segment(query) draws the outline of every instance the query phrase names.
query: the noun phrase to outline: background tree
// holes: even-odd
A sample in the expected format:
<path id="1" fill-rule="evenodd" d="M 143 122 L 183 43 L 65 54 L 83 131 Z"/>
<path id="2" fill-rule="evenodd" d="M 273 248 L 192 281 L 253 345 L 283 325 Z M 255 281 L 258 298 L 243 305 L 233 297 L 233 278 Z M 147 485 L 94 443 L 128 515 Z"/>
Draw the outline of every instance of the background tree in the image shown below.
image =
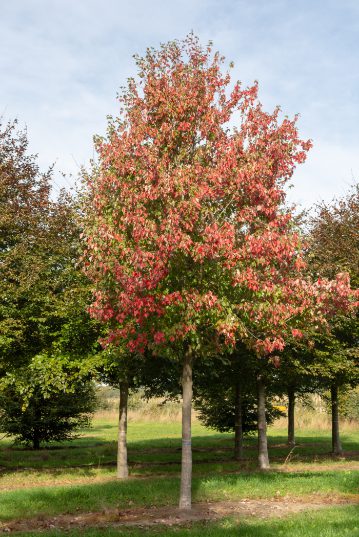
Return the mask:
<path id="1" fill-rule="evenodd" d="M 308 258 L 310 268 L 316 276 L 331 278 L 339 271 L 346 271 L 350 276 L 352 286 L 357 290 L 359 283 L 359 243 L 358 239 L 359 219 L 359 185 L 355 185 L 346 196 L 329 204 L 322 204 L 317 207 L 316 213 L 310 221 Z M 358 313 L 350 312 L 344 315 L 339 313 L 331 320 L 331 332 L 320 336 L 316 338 L 316 349 L 315 371 L 323 386 L 329 388 L 331 395 L 332 427 L 332 450 L 334 454 L 341 454 L 342 450 L 339 433 L 339 390 L 349 386 L 355 386 L 359 380 L 358 361 L 359 333 Z"/>
<path id="2" fill-rule="evenodd" d="M 25 132 L 18 132 L 16 122 L 0 127 L 0 297 L 0 354 L 2 371 L 15 360 L 20 361 L 26 347 L 31 353 L 32 343 L 27 339 L 32 330 L 31 321 L 26 319 L 32 317 L 31 311 L 22 316 L 18 312 L 27 308 L 25 295 L 30 292 L 33 284 L 37 279 L 39 267 L 36 253 L 45 240 L 44 231 L 49 210 L 49 182 L 51 171 L 46 174 L 41 174 L 36 163 L 35 157 L 27 154 L 28 141 Z"/>
<path id="3" fill-rule="evenodd" d="M 243 457 L 243 437 L 248 434 L 256 432 L 258 428 L 258 420 L 256 376 L 255 372 L 258 365 L 258 359 L 254 353 L 238 345 L 235 351 L 226 359 L 225 356 L 207 361 L 203 360 L 195 372 L 194 406 L 199 412 L 199 418 L 204 424 L 221 432 L 234 431 L 234 458 L 240 461 Z M 271 424 L 275 419 L 283 415 L 272 403 L 270 397 L 273 391 L 270 391 L 266 406 L 266 418 L 267 424 Z"/>
<path id="4" fill-rule="evenodd" d="M 54 417 L 55 400 L 58 404 L 56 420 L 60 420 L 61 410 L 65 421 L 69 408 L 61 408 L 65 391 L 72 395 L 72 411 L 78 416 L 86 405 L 90 408 L 92 404 L 91 388 L 86 382 L 89 378 L 85 357 L 97 351 L 98 327 L 85 311 L 89 297 L 88 282 L 77 266 L 79 251 L 79 229 L 77 224 L 75 206 L 72 199 L 64 193 L 56 200 L 50 198 L 51 169 L 47 174 L 41 174 L 37 165 L 35 156 L 28 155 L 26 133 L 17 131 L 16 121 L 0 129 L 0 348 L 0 392 L 2 389 L 3 417 L 2 424 L 5 432 L 14 431 L 15 424 L 10 425 L 4 413 L 12 412 L 12 421 L 18 416 L 24 415 L 22 419 L 35 414 L 35 407 L 52 405 L 51 413 Z M 87 403 L 73 396 L 74 388 L 89 396 Z M 15 400 L 19 406 L 17 414 L 15 410 Z M 78 411 L 73 410 L 77 401 Z M 46 401 L 51 396 L 51 401 Z"/>
<path id="5" fill-rule="evenodd" d="M 342 455 L 342 449 L 339 430 L 339 398 L 340 392 L 358 385 L 359 378 L 358 357 L 359 332 L 358 327 L 359 326 L 357 316 L 337 316 L 332 322 L 332 331 L 327 335 L 323 335 L 315 337 L 315 345 L 314 354 L 315 362 L 311 370 L 311 374 L 316 376 L 319 386 L 318 392 L 323 395 L 327 389 L 330 392 L 332 423 L 332 453 L 336 455 Z"/>
<path id="6" fill-rule="evenodd" d="M 309 240 L 308 259 L 311 268 L 318 277 L 334 278 L 338 272 L 349 272 L 353 288 L 358 288 L 359 282 L 359 253 L 358 240 L 359 218 L 359 184 L 355 184 L 345 196 L 330 203 L 323 203 L 317 206 L 316 211 L 309 222 Z"/>
<path id="7" fill-rule="evenodd" d="M 288 421 L 288 431 L 287 442 L 289 447 L 294 447 L 296 442 L 295 437 L 295 409 L 297 400 L 309 393 L 313 393 L 318 391 L 318 380 L 315 375 L 313 368 L 315 364 L 315 354 L 313 348 L 313 340 L 310 340 L 308 331 L 302 338 L 292 338 L 288 339 L 285 349 L 280 354 L 278 366 L 273 382 L 273 390 L 281 397 L 286 395 L 288 403 L 287 415 Z"/>
<path id="8" fill-rule="evenodd" d="M 141 376 L 144 364 L 144 357 L 137 353 L 129 353 L 125 346 L 119 346 L 109 345 L 106 350 L 94 358 L 92 370 L 96 373 L 97 378 L 108 385 L 119 390 L 119 408 L 118 431 L 117 458 L 117 477 L 120 479 L 125 479 L 129 476 L 127 443 L 128 399 L 130 391 L 135 392 L 139 387 L 143 387 L 143 375 Z"/>
<path id="9" fill-rule="evenodd" d="M 31 446 L 35 450 L 40 448 L 43 443 L 58 442 L 75 438 L 77 431 L 90 426 L 90 420 L 97 406 L 96 392 L 93 383 L 76 378 L 69 382 L 69 372 L 60 371 L 65 377 L 67 389 L 58 389 L 52 384 L 51 389 L 44 395 L 44 376 L 38 374 L 43 368 L 36 369 L 33 364 L 31 371 L 32 375 L 29 379 L 29 368 L 25 369 L 26 377 L 19 378 L 19 373 L 13 383 L 7 382 L 0 392 L 0 430 L 13 438 L 16 442 Z M 31 394 L 26 390 L 31 384 Z"/>

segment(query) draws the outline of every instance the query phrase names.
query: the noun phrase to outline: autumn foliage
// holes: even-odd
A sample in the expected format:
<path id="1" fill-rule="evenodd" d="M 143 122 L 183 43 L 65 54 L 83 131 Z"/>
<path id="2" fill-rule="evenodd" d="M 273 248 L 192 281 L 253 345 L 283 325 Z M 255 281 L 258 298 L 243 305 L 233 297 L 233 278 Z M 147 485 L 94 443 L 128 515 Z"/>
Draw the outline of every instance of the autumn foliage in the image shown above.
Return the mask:
<path id="1" fill-rule="evenodd" d="M 223 59 L 209 47 L 203 49 L 192 34 L 181 42 L 170 42 L 157 51 L 149 49 L 144 58 L 137 58 L 138 80 L 130 79 L 120 98 L 121 116 L 110 121 L 107 138 L 97 140 L 98 162 L 88 179 L 90 192 L 88 222 L 85 231 L 87 250 L 85 257 L 86 272 L 96 284 L 95 299 L 91 307 L 92 315 L 112 326 L 109 336 L 104 343 L 125 341 L 131 351 L 143 352 L 147 345 L 155 351 L 160 347 L 178 348 L 184 340 L 196 349 L 233 345 L 238 338 L 262 355 L 283 349 L 286 335 L 301 336 L 300 327 L 304 318 L 313 318 L 313 304 L 321 302 L 315 313 L 318 321 L 327 308 L 326 295 L 332 296 L 333 286 L 344 292 L 337 295 L 347 300 L 348 282 L 343 275 L 335 282 L 319 282 L 314 286 L 302 278 L 303 261 L 300 252 L 300 239 L 294 228 L 290 212 L 284 208 L 285 185 L 290 179 L 296 166 L 304 162 L 312 142 L 299 138 L 296 119 L 281 118 L 279 107 L 270 114 L 264 111 L 257 97 L 257 84 L 244 89 L 240 82 L 232 82 L 229 73 L 222 73 Z"/>

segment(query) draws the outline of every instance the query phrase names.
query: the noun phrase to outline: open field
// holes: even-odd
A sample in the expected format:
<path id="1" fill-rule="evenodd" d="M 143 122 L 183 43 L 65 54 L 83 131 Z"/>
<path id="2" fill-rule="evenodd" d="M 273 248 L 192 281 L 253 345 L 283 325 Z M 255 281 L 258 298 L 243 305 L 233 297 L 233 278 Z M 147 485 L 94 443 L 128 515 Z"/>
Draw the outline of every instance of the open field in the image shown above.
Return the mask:
<path id="1" fill-rule="evenodd" d="M 180 450 L 180 425 L 179 421 L 137 422 L 128 424 L 130 479 L 120 483 L 115 477 L 116 439 L 116 413 L 104 412 L 96 417 L 92 429 L 84 432 L 77 440 L 37 451 L 11 447 L 10 439 L 2 439 L 0 443 L 0 531 L 21 531 L 21 535 L 35 535 L 41 529 L 45 535 L 59 535 L 66 530 L 66 535 L 140 535 L 149 523 L 148 535 L 268 536 L 273 535 L 298 536 L 359 536 L 359 429 L 347 424 L 342 436 L 345 457 L 338 459 L 330 455 L 331 444 L 329 430 L 308 430 L 297 432 L 297 447 L 291 451 L 285 444 L 285 428 L 274 427 L 268 432 L 272 470 L 265 473 L 256 472 L 256 441 L 254 437 L 246 440 L 245 460 L 240 463 L 234 461 L 232 451 L 233 435 L 215 433 L 195 421 L 193 427 L 194 469 L 193 489 L 194 511 L 191 519 L 180 517 L 176 508 L 179 490 Z"/>

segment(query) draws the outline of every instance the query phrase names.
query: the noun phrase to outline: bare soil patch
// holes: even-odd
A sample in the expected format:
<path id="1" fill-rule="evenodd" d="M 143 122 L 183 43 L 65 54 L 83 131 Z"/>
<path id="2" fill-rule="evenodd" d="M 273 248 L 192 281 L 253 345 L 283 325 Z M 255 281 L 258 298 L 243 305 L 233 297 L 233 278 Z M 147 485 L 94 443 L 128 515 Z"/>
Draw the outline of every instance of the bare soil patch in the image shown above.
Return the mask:
<path id="1" fill-rule="evenodd" d="M 308 497 L 302 498 L 286 498 L 267 500 L 244 499 L 237 502 L 219 502 L 195 503 L 191 511 L 185 511 L 170 507 L 133 508 L 104 510 L 100 512 L 89 512 L 72 515 L 62 515 L 51 517 L 38 517 L 24 520 L 15 520 L 5 523 L 0 523 L 0 533 L 5 533 L 17 531 L 37 531 L 53 529 L 62 530 L 67 530 L 75 528 L 100 528 L 126 526 L 148 527 L 156 525 L 173 526 L 190 524 L 194 522 L 209 521 L 215 521 L 227 516 L 244 519 L 252 517 L 261 518 L 282 517 L 308 510 L 319 509 L 335 505 L 348 505 L 359 504 L 359 499 L 354 497 L 349 498 L 331 497 Z"/>

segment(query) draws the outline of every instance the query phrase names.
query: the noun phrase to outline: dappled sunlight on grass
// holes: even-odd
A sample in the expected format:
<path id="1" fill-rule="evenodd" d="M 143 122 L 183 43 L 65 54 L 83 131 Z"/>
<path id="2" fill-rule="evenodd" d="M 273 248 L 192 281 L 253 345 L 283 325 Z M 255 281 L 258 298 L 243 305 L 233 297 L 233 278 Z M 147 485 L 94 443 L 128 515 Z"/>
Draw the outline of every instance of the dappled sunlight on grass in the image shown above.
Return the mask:
<path id="1" fill-rule="evenodd" d="M 170 423 L 138 422 L 129 424 L 128 432 L 130 480 L 120 481 L 115 478 L 117 422 L 115 413 L 112 420 L 95 419 L 92 430 L 83 431 L 81 436 L 72 442 L 66 442 L 36 451 L 12 446 L 8 438 L 0 441 L 0 521 L 38 516 L 54 516 L 60 514 L 133 507 L 176 506 L 178 499 L 181 450 L 181 425 L 176 422 Z M 286 446 L 286 435 L 284 430 L 273 428 L 269 429 L 269 446 L 272 470 L 263 474 L 256 470 L 256 437 L 252 436 L 245 439 L 245 460 L 236 463 L 233 458 L 233 435 L 217 433 L 195 421 L 193 425 L 193 501 L 238 501 L 242 499 L 273 498 L 291 501 L 300 498 L 321 498 L 321 501 L 330 502 L 332 498 L 352 500 L 357 492 L 359 477 L 358 445 L 359 433 L 355 431 L 343 433 L 343 448 L 352 454 L 347 460 L 330 457 L 331 444 L 330 432 L 299 431 L 297 435 L 297 446 L 292 450 Z M 208 535 L 236 531 L 235 535 L 266 535 L 267 528 L 272 527 L 273 531 L 285 531 L 282 526 L 238 525 L 227 522 L 228 526 L 212 524 Z M 196 525 L 195 531 L 203 532 L 201 525 Z M 178 535 L 188 530 L 180 529 Z"/>
<path id="2" fill-rule="evenodd" d="M 111 420 L 95 419 L 92 429 L 84 431 L 80 437 L 70 442 L 63 442 L 38 451 L 12 446 L 9 438 L 0 441 L 0 467 L 7 473 L 21 469 L 56 470 L 57 477 L 62 473 L 65 479 L 84 479 L 78 468 L 72 471 L 72 467 L 92 467 L 99 474 L 106 476 L 113 472 L 116 459 L 116 446 L 117 424 L 116 416 L 114 413 Z M 138 475 L 147 475 L 161 473 L 178 473 L 181 454 L 181 427 L 179 423 L 129 423 L 128 435 L 130 473 Z M 233 435 L 228 433 L 222 434 L 206 428 L 196 420 L 193 425 L 193 445 L 194 473 L 204 473 L 206 463 L 209 471 L 221 467 L 224 472 L 242 468 L 253 468 L 256 463 L 256 450 L 257 442 L 255 436 L 248 437 L 245 441 L 245 461 L 239 465 L 233 461 Z M 299 464 L 315 462 L 321 464 L 345 465 L 345 461 L 334 459 L 330 456 L 331 444 L 330 433 L 321 431 L 317 434 L 310 431 L 297 432 L 297 446 L 293 449 L 287 448 L 285 430 L 269 428 L 269 452 L 274 467 L 279 469 L 285 464 L 286 468 Z M 343 448 L 349 452 L 348 459 L 358 460 L 359 438 L 359 431 L 342 434 Z M 34 479 L 39 479 L 34 472 Z"/>

